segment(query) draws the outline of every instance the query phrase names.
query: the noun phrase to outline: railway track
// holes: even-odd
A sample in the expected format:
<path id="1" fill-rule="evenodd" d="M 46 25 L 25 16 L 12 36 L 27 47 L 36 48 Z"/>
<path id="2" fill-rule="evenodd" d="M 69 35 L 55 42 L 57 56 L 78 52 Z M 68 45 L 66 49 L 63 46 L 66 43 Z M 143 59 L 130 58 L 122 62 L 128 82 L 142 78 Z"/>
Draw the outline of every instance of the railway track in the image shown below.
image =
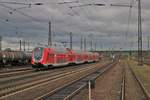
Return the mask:
<path id="1" fill-rule="evenodd" d="M 127 63 L 130 70 L 136 81 L 140 87 L 146 99 L 146 100 L 150 100 L 150 95 L 146 89 L 143 84 L 143 82 L 141 82 L 141 81 L 137 75 L 135 74 L 133 70 L 129 64 L 130 63 Z"/>
<path id="2" fill-rule="evenodd" d="M 99 91 L 98 93 L 101 93 L 106 96 L 108 96 L 108 98 L 103 96 L 99 96 L 97 97 L 103 97 L 100 99 L 104 100 L 110 98 L 112 99 L 110 100 L 150 100 L 150 97 L 148 93 L 144 87 L 143 83 L 140 81 L 132 69 L 126 62 L 122 61 L 121 62 L 119 65 L 121 67 L 120 71 L 121 71 L 120 75 L 121 77 L 119 78 L 120 80 L 121 81 L 117 80 L 119 82 L 114 83 L 116 84 L 116 86 L 110 83 L 111 84 L 103 85 L 106 86 L 105 88 L 109 87 L 109 86 L 114 87 L 113 89 L 109 90 L 109 88 L 108 89 L 108 91 L 112 91 L 113 91 L 114 94 L 112 96 L 110 92 L 108 92 L 108 93 L 108 95 L 106 90 Z M 83 85 L 79 85 L 82 87 L 78 87 L 76 90 L 75 89 L 73 93 L 68 95 L 69 96 L 64 97 L 64 99 L 59 99 L 62 100 L 71 100 L 70 98 L 78 93 L 83 89 L 87 91 L 85 88 L 82 88 L 88 85 L 82 84 Z M 89 95 L 81 94 L 76 98 L 78 99 L 82 98 L 83 100 L 87 100 L 89 98 L 83 99 L 83 98 L 82 95 L 88 96 Z M 47 99 L 45 100 L 50 100 L 54 98 L 54 100 L 60 96 L 56 95 L 52 96 L 54 97 L 50 97 Z M 104 76 L 107 77 L 106 80 L 110 78 L 111 79 L 110 73 L 109 73 L 108 72 L 109 76 Z M 100 100 L 98 99 L 100 98 L 96 99 L 96 98 L 94 95 L 92 99 L 96 100 Z M 115 91 L 116 90 L 119 92 L 116 92 L 118 94 L 115 94 Z M 114 75 L 115 71 L 114 69 L 114 72 L 112 75 Z M 113 69 L 112 71 L 110 70 L 111 71 L 109 72 L 113 72 Z M 105 89 L 103 88 L 98 88 L 101 89 Z M 103 84 L 104 80 L 103 82 L 100 83 Z M 64 93 L 66 92 L 62 92 L 62 94 Z M 93 95 L 95 93 L 94 91 Z M 115 70 L 118 71 L 120 70 Z M 88 92 L 83 92 L 86 93 Z M 42 98 L 38 99 L 39 100 Z M 75 100 L 76 100 L 76 99 L 72 99 Z M 107 80 L 106 82 L 108 82 Z M 97 89 L 96 91 L 98 91 Z M 102 94 L 98 94 L 100 95 Z"/>
<path id="3" fill-rule="evenodd" d="M 31 68 L 21 68 L 17 69 L 13 69 L 8 71 L 3 72 L 0 72 L 0 78 L 9 77 L 20 75 L 21 75 L 33 72 L 34 70 Z"/>
<path id="4" fill-rule="evenodd" d="M 2 93 L 2 91 L 6 91 L 5 94 L 11 92 L 13 92 L 13 89 L 15 92 L 16 88 L 14 88 L 18 86 L 16 85 L 24 86 L 24 84 L 30 83 L 34 81 L 37 81 L 42 80 L 48 77 L 52 77 L 60 74 L 64 74 L 63 73 L 72 71 L 80 67 L 83 67 L 83 65 L 78 65 L 80 66 L 75 66 L 58 69 L 47 71 L 36 72 L 25 75 L 14 77 L 7 79 L 9 78 L 1 79 L 0 83 L 1 83 L 0 89 L 1 93 L 0 93 L 1 95 L 5 93 Z M 30 84 L 29 84 L 25 86 L 30 86 Z M 91 63 L 90 65 L 92 65 Z M 9 92 L 8 90 L 9 88 Z"/>
<path id="5" fill-rule="evenodd" d="M 133 71 L 130 66 L 128 66 L 126 62 L 122 61 L 120 62 L 122 63 L 118 64 L 120 67 L 120 72 L 122 73 L 118 74 L 120 77 L 121 78 L 116 78 L 117 79 L 113 81 L 115 81 L 114 83 L 112 82 L 106 81 L 110 79 L 115 79 L 113 76 L 109 76 L 113 74 L 115 78 L 117 76 L 117 73 L 115 76 L 116 70 L 118 73 L 119 69 L 117 67 L 112 70 L 111 70 L 107 73 L 106 74 L 105 78 L 101 78 L 100 82 L 98 86 L 99 88 L 95 90 L 94 88 L 92 91 L 92 99 L 95 100 L 99 100 L 100 97 L 102 100 L 106 100 L 110 98 L 112 99 L 110 100 L 150 100 L 148 92 L 144 91 L 147 90 L 143 88 L 142 82 L 139 82 L 137 81 L 138 77 L 136 75 Z M 76 98 L 80 100 L 80 98 L 82 98 L 81 100 L 85 100 L 89 99 L 87 98 L 88 96 L 86 91 L 88 91 L 87 89 L 82 87 L 83 85 L 82 86 L 75 90 L 74 93 L 71 94 L 67 96 L 63 99 L 59 99 L 62 100 L 72 100 L 72 95 L 73 96 L 78 93 L 83 93 L 81 94 L 80 94 L 74 99 L 73 100 L 76 100 Z M 58 97 L 58 95 L 54 95 L 53 97 L 49 97 L 48 99 L 45 100 L 52 100 Z M 106 83 L 106 85 L 101 85 L 105 83 L 103 82 L 109 82 L 108 84 Z M 81 92 L 79 90 L 81 89 L 85 90 Z M 102 94 L 98 94 L 99 96 L 98 95 L 97 97 L 97 93 L 101 93 Z M 66 92 L 62 92 L 62 94 L 64 93 Z M 137 79 L 135 78 L 137 77 Z M 86 84 L 85 86 L 87 86 Z M 95 94 L 96 92 L 96 96 Z M 111 91 L 113 92 L 110 92 Z M 84 94 L 85 93 L 87 94 Z M 105 97 L 106 96 L 108 97 Z"/>
<path id="6" fill-rule="evenodd" d="M 122 67 L 123 67 L 122 70 L 122 79 L 121 86 L 120 90 L 121 88 L 120 93 L 120 100 L 125 100 L 125 90 L 126 86 L 125 82 L 126 80 L 126 76 L 125 63 L 124 63 Z"/>
<path id="7" fill-rule="evenodd" d="M 7 67 L 0 69 L 0 74 L 3 73 L 13 72 L 18 71 L 29 69 L 33 68 L 30 66 L 32 65 L 25 65 L 21 66 L 13 66 Z"/>
<path id="8" fill-rule="evenodd" d="M 150 65 L 150 62 L 145 61 L 144 64 L 149 65 Z"/>
<path id="9" fill-rule="evenodd" d="M 122 80 L 121 87 L 120 100 L 129 100 L 129 98 L 133 98 L 133 100 L 150 100 L 150 96 L 145 88 L 143 84 L 138 77 L 137 75 L 136 77 L 136 75 L 129 64 L 128 63 L 126 64 L 125 65 L 123 69 Z M 135 91 L 134 93 L 132 92 Z M 134 84 L 133 82 L 134 80 Z M 130 83 L 130 87 L 129 85 Z M 132 95 L 133 94 L 135 95 Z"/>
<path id="10" fill-rule="evenodd" d="M 98 66 L 95 66 L 100 64 L 98 63 L 95 65 L 91 65 L 87 67 L 82 68 L 74 70 L 64 73 L 52 76 L 52 77 L 49 76 L 48 78 L 44 78 L 44 79 L 28 83 L 29 84 L 20 85 L 12 89 L 10 89 L 3 91 L 0 92 L 1 93 L 0 95 L 0 99 L 12 99 L 12 98 L 16 100 L 18 99 L 19 100 L 23 98 L 20 98 L 21 95 L 24 95 L 24 98 L 25 99 L 33 99 L 37 97 L 39 96 L 37 95 L 42 95 L 39 93 L 43 93 L 43 91 L 43 90 L 47 89 L 47 88 L 46 87 L 47 85 L 51 85 L 49 89 L 54 91 L 56 88 L 57 87 L 63 86 L 67 83 L 72 80 L 72 81 L 76 79 L 76 80 L 81 78 L 81 76 L 83 77 L 88 74 L 92 71 L 95 71 Z M 30 94 L 30 97 L 28 94 L 29 93 L 31 93 L 31 91 L 33 95 Z M 47 91 L 48 90 L 45 91 L 44 92 L 44 95 L 45 93 L 46 91 L 49 92 Z M 38 90 L 36 89 L 40 89 L 40 91 Z M 72 77 L 72 78 L 69 77 L 73 76 Z M 38 93 L 36 92 L 39 91 Z M 27 95 L 29 96 L 25 96 L 26 95 Z M 18 96 L 19 94 L 20 96 Z"/>
<path id="11" fill-rule="evenodd" d="M 150 60 L 144 60 L 143 63 L 144 64 L 146 65 L 150 65 Z M 137 58 L 136 60 L 135 58 L 134 61 L 138 62 Z"/>
<path id="12" fill-rule="evenodd" d="M 91 74 L 89 74 L 86 76 L 80 79 L 74 80 L 63 86 L 61 86 L 55 89 L 54 90 L 47 93 L 43 95 L 36 98 L 35 100 L 70 100 L 83 89 L 85 89 L 87 86 L 88 81 L 89 81 L 93 84 L 90 86 L 94 87 L 95 81 L 99 76 L 106 72 L 113 67 L 116 63 L 110 63 L 112 64 L 105 65 Z"/>
<path id="13" fill-rule="evenodd" d="M 34 100 L 70 100 L 77 94 L 82 90 L 86 88 L 87 86 L 88 88 L 88 83 L 90 80 L 91 86 L 91 88 L 94 88 L 95 82 L 96 79 L 100 76 L 105 73 L 113 67 L 116 63 L 112 63 L 110 64 L 109 64 L 105 66 L 104 66 L 93 73 L 81 79 L 76 82 L 76 81 L 71 82 L 73 83 L 67 84 L 67 85 L 63 87 L 59 87 L 53 91 L 52 91 L 37 98 Z"/>

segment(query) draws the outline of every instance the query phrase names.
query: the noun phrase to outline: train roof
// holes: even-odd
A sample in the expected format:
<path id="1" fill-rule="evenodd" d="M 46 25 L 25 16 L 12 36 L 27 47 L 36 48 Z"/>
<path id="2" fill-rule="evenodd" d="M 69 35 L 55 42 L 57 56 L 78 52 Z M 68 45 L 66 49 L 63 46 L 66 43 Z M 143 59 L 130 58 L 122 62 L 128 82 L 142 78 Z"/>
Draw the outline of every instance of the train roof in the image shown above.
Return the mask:
<path id="1" fill-rule="evenodd" d="M 67 48 L 60 48 L 48 47 L 37 47 L 33 49 L 35 50 L 37 48 L 49 49 L 54 52 L 59 53 L 65 53 L 69 52 L 65 49 Z"/>

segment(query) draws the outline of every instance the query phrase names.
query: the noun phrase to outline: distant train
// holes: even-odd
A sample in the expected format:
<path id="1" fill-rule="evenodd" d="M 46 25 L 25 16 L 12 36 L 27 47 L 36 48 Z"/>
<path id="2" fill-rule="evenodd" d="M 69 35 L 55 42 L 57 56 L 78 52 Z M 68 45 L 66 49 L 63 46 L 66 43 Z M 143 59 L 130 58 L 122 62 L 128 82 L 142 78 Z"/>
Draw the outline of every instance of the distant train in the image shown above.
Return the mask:
<path id="1" fill-rule="evenodd" d="M 28 52 L 18 51 L 0 51 L 0 67 L 3 67 L 7 65 L 12 65 L 12 66 L 16 65 L 29 64 L 31 61 L 31 57 L 32 53 Z"/>
<path id="2" fill-rule="evenodd" d="M 71 50 L 67 48 L 68 49 L 61 49 L 51 48 L 45 47 L 47 48 L 42 47 L 38 47 L 34 49 L 32 55 L 32 67 L 36 69 L 42 69 L 49 68 L 53 66 L 54 67 L 59 66 L 63 66 L 71 64 L 78 64 L 90 62 L 94 62 L 99 61 L 99 57 L 100 57 L 98 53 L 94 52 L 96 53 L 90 52 L 83 52 Z"/>

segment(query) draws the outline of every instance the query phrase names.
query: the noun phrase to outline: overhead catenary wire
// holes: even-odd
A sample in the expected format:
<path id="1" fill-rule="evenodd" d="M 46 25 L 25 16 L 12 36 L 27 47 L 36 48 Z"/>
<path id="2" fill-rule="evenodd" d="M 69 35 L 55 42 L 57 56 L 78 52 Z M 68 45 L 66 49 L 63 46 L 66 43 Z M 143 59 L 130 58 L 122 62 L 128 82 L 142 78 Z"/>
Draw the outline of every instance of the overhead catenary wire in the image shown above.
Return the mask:
<path id="1" fill-rule="evenodd" d="M 70 9 L 73 14 L 69 13 L 68 12 L 69 17 L 70 15 L 72 19 L 76 17 L 77 15 L 80 20 L 82 20 L 82 19 L 79 14 L 80 13 L 78 13 L 73 9 L 70 8 Z M 65 3 L 67 4 L 64 3 L 63 6 L 64 4 L 67 5 L 68 9 L 72 3 Z M 65 0 L 63 0 L 61 1 L 65 2 Z M 75 41 L 72 42 L 75 43 Z M 78 3 L 80 2 L 75 2 Z M 74 3 L 74 2 L 73 1 L 73 3 Z M 76 41 L 76 43 L 77 43 L 77 42 Z"/>
<path id="2" fill-rule="evenodd" d="M 36 20 L 36 22 L 40 22 L 38 21 L 37 20 L 39 19 L 36 19 L 35 18 L 20 11 L 14 8 L 8 6 L 4 4 L 0 4 L 0 6 L 6 9 L 6 11 L 7 9 L 9 13 L 12 14 L 14 13 L 10 13 L 10 9 L 12 12 L 16 12 L 28 18 L 31 18 L 29 19 L 33 21 L 34 20 L 35 21 Z M 0 18 L 2 21 L 4 23 L 11 26 L 13 28 L 18 27 L 20 26 L 16 26 L 13 22 L 10 22 L 13 20 L 8 19 L 10 18 L 4 19 L 0 17 Z M 3 21 L 4 20 L 6 21 Z M 31 21 L 30 20 L 30 22 L 31 22 Z"/>
<path id="3" fill-rule="evenodd" d="M 78 14 L 75 15 L 77 16 L 81 19 L 80 20 L 86 23 L 85 25 L 87 25 L 90 29 L 92 32 L 91 24 L 87 21 L 85 17 L 82 17 Z M 80 11 L 85 12 L 81 14 L 84 14 L 82 15 L 89 16 L 88 12 L 83 8 L 85 7 L 79 7 L 77 8 L 81 10 Z M 70 9 L 72 9 L 74 11 L 75 8 L 71 7 Z M 80 5 L 79 3 L 77 6 Z M 82 4 L 81 1 L 80 3 Z M 89 34 L 91 34 L 90 32 Z M 86 32 L 86 34 L 87 34 L 87 33 Z M 89 49 L 90 49 L 90 48 L 89 47 Z"/>
<path id="4" fill-rule="evenodd" d="M 78 14 L 81 14 L 76 12 L 78 11 L 74 11 L 76 10 L 72 7 L 75 7 L 71 5 L 70 7 L 70 4 L 65 4 L 68 5 L 70 9 L 71 9 L 74 14 L 74 15 L 79 16 L 77 17 L 81 20 L 84 20 L 82 21 L 86 23 L 85 27 L 86 26 L 88 25 L 90 28 L 91 29 L 87 28 L 89 29 L 87 30 L 91 30 L 91 33 L 93 31 L 94 32 L 92 28 L 91 27 L 93 26 L 89 23 L 88 19 L 87 21 L 85 17 L 82 17 Z M 83 11 L 85 16 L 89 16 L 89 12 L 85 11 L 83 7 L 79 7 L 79 9 L 82 9 L 79 11 Z M 85 5 L 90 6 L 94 4 L 90 3 L 92 4 L 83 4 L 80 2 L 78 3 L 76 4 L 78 4 L 77 7 L 81 5 Z M 68 15 L 70 15 L 74 17 L 76 17 L 70 14 Z M 98 4 L 93 3 L 96 5 Z M 66 2 L 64 0 L 62 1 Z M 90 32 L 89 34 L 91 34 Z M 99 7 L 99 4 L 98 5 Z M 82 14 L 83 14 L 83 13 L 82 12 Z"/>
<path id="5" fill-rule="evenodd" d="M 97 36 L 100 38 L 98 42 L 100 50 L 101 49 L 103 48 L 103 42 L 100 42 L 103 41 L 103 36 L 104 37 L 106 37 L 101 35 L 101 36 L 98 35 L 93 37 L 97 37 Z M 95 52 L 97 49 L 97 40 L 96 38 L 95 45 Z M 93 6 L 94 11 L 97 11 L 96 6 Z M 96 1 L 94 0 L 89 0 L 94 4 Z M 105 1 L 103 0 L 102 0 L 103 2 Z M 94 12 L 94 14 L 95 14 L 95 13 Z M 94 31 L 94 30 L 93 29 L 93 31 Z M 101 39 L 102 39 L 102 40 L 101 40 Z"/>
<path id="6" fill-rule="evenodd" d="M 127 22 L 127 28 L 125 34 L 125 47 L 128 43 L 127 44 L 128 41 L 128 37 L 130 30 L 130 23 L 132 16 L 132 9 L 134 5 L 132 4 L 134 4 L 134 0 L 130 0 L 130 3 L 128 4 L 129 6 L 129 10 Z M 129 44 L 130 44 L 130 43 L 129 42 Z"/>
<path id="7" fill-rule="evenodd" d="M 134 5 L 135 1 L 134 0 L 130 0 L 130 2 L 128 3 L 119 3 L 111 4 L 111 6 L 125 7 L 129 7 L 129 11 L 127 19 L 127 25 L 126 30 L 124 34 L 125 34 L 124 37 L 124 41 L 125 39 L 124 44 L 125 47 L 128 43 L 127 44 L 128 40 L 128 36 L 130 28 L 130 24 L 132 15 L 132 9 Z"/>
<path id="8" fill-rule="evenodd" d="M 29 22 L 34 21 L 38 22 L 41 20 L 39 19 L 38 19 L 23 12 L 17 9 L 19 9 L 28 8 L 29 6 L 26 6 L 21 7 L 17 8 L 13 8 L 5 4 L 0 4 L 0 6 L 9 11 L 8 12 L 12 11 L 11 12 L 10 14 L 13 14 L 13 12 L 17 12 L 17 13 L 26 17 L 30 19 L 31 21 Z M 1 18 L 0 19 L 2 19 L 2 22 L 6 24 L 11 26 L 11 27 L 15 29 L 16 27 L 19 27 L 15 25 L 14 26 L 14 22 L 12 21 L 15 21 L 8 18 L 3 21 L 3 18 Z M 16 32 L 16 36 L 17 34 L 19 32 Z M 21 26 L 18 26 L 20 27 L 21 29 Z M 30 8 L 31 6 L 30 4 Z M 4 1 L 4 3 L 5 3 L 5 2 Z M 7 3 L 7 2 L 6 1 L 6 3 Z M 40 23 L 41 23 L 41 22 L 40 21 Z M 15 23 L 15 24 L 16 24 L 17 23 Z M 19 24 L 19 23 L 18 22 L 18 24 Z M 7 26 L 7 28 L 8 28 L 8 27 Z"/>
<path id="9" fill-rule="evenodd" d="M 129 12 L 128 16 L 127 29 L 127 30 L 125 35 L 126 41 L 129 33 L 130 27 L 130 23 L 132 15 L 132 8 L 134 5 L 134 0 L 131 0 L 130 3 Z"/>
<path id="10" fill-rule="evenodd" d="M 4 4 L 0 4 L 0 6 L 1 6 L 10 10 L 14 12 L 16 12 L 28 18 L 30 18 L 30 20 L 38 22 L 41 22 L 40 19 L 38 19 L 25 13 L 24 13 L 21 11 L 11 7 Z"/>

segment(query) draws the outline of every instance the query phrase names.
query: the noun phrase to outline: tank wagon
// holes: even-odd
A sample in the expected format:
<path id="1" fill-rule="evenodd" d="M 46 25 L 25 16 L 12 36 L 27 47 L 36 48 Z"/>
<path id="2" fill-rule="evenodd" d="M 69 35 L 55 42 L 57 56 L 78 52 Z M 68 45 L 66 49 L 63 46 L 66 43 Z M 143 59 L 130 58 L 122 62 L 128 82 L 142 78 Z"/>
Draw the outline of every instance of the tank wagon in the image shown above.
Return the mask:
<path id="1" fill-rule="evenodd" d="M 99 55 L 98 53 L 86 52 L 77 51 L 68 49 L 69 48 L 65 49 L 60 49 L 44 47 L 38 47 L 34 49 L 32 55 L 32 59 L 31 64 L 32 62 L 32 67 L 36 69 L 43 69 L 52 67 L 63 66 L 73 64 L 80 64 L 84 63 L 93 62 L 99 61 Z"/>
<path id="2" fill-rule="evenodd" d="M 0 66 L 3 67 L 6 65 L 14 65 L 12 66 L 16 65 L 29 64 L 30 61 L 31 63 L 31 53 L 30 52 L 16 51 L 0 51 Z"/>

